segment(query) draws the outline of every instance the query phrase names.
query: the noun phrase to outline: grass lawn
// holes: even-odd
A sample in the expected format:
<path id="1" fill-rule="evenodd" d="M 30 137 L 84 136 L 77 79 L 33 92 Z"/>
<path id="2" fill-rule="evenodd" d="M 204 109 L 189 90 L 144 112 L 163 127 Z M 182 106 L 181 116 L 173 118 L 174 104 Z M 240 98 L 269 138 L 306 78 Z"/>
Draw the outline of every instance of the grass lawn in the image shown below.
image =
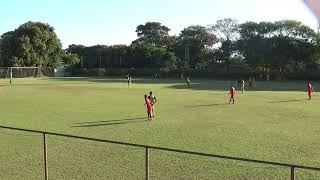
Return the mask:
<path id="1" fill-rule="evenodd" d="M 315 93 L 312 101 L 308 101 L 305 82 L 257 82 L 254 88 L 242 94 L 238 91 L 235 105 L 228 104 L 228 95 L 226 90 L 234 81 L 192 80 L 192 88 L 186 89 L 182 80 L 168 80 L 134 79 L 132 88 L 127 88 L 126 79 L 73 78 L 14 79 L 14 85 L 10 86 L 7 79 L 0 80 L 0 125 L 76 135 L 194 151 L 310 166 L 320 167 L 320 94 Z M 48 143 L 49 179 L 144 179 L 144 149 L 49 136 Z M 150 150 L 150 175 L 152 179 L 289 179 L 290 170 L 286 168 L 187 155 Z M 0 179 L 43 179 L 43 147 L 41 135 L 0 129 Z M 153 122 L 146 121 L 146 116 L 143 95 L 147 94 L 151 89 L 159 101 L 156 106 L 157 116 Z M 297 170 L 296 179 L 320 179 L 320 173 L 307 170 Z M 316 91 L 320 85 L 314 84 Z"/>

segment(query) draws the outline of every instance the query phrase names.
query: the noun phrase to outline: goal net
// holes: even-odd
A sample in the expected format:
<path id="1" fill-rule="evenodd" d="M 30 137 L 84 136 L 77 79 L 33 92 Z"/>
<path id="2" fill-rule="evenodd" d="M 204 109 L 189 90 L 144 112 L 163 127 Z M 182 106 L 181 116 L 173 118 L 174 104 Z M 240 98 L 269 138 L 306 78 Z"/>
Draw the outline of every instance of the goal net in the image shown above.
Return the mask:
<path id="1" fill-rule="evenodd" d="M 34 77 L 34 78 L 38 77 L 42 77 L 46 76 L 49 77 L 53 77 L 54 75 L 54 71 L 52 68 L 34 67 L 0 67 L 0 77 L 3 78 L 10 78 L 12 72 L 12 77 L 15 78 L 23 78 Z"/>

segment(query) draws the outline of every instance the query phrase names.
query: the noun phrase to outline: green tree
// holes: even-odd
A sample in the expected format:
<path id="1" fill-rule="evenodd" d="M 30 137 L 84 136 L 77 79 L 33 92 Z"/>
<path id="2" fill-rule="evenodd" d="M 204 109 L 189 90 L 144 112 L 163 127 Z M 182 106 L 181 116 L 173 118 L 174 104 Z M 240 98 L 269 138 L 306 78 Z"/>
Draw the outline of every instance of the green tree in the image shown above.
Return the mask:
<path id="1" fill-rule="evenodd" d="M 170 39 L 169 33 L 170 29 L 167 27 L 158 22 L 147 22 L 147 23 L 143 25 L 139 25 L 136 29 L 136 34 L 137 32 L 138 39 L 132 42 L 133 44 L 137 44 L 141 45 L 146 44 L 151 44 L 155 46 L 162 47 L 167 47 L 171 44 L 173 39 L 171 37 Z"/>
<path id="2" fill-rule="evenodd" d="M 205 56 L 208 51 L 206 50 L 213 46 L 213 44 L 217 43 L 217 37 L 213 34 L 208 31 L 205 27 L 201 26 L 190 26 L 181 31 L 181 32 L 177 40 L 175 51 L 179 58 L 184 61 L 187 61 L 187 64 L 189 64 L 191 68 L 196 68 L 198 65 L 202 67 L 204 66 L 202 65 L 207 63 L 205 57 Z M 186 65 L 186 63 L 179 63 L 181 64 Z"/>
<path id="3" fill-rule="evenodd" d="M 273 23 L 269 22 L 259 22 L 261 23 L 248 22 L 240 25 L 240 39 L 237 44 L 237 46 L 247 62 L 253 69 L 261 71 L 266 71 L 266 73 L 272 72 L 279 77 L 283 77 L 287 72 L 295 72 L 299 69 L 303 71 L 307 69 L 303 68 L 312 66 L 316 63 L 319 52 L 317 41 L 319 35 L 310 28 L 297 21 L 289 20 L 285 20 L 283 21 L 278 21 Z"/>
<path id="4" fill-rule="evenodd" d="M 42 23 L 38 22 L 28 22 L 21 25 L 16 30 L 5 33 L 1 37 L 0 49 L 2 50 L 4 55 L 2 57 L 1 65 L 6 66 L 35 66 L 56 67 L 61 60 L 62 52 L 62 48 L 61 43 L 54 31 L 54 28 L 47 24 Z"/>
<path id="5" fill-rule="evenodd" d="M 74 65 L 80 62 L 79 56 L 76 54 L 72 53 L 64 52 L 62 56 L 62 60 L 65 64 L 70 65 Z"/>
<path id="6" fill-rule="evenodd" d="M 210 27 L 209 26 L 209 30 L 217 35 L 221 44 L 221 45 L 216 53 L 216 54 L 218 58 L 219 62 L 224 62 L 227 67 L 227 71 L 229 71 L 232 56 L 235 52 L 235 50 L 234 46 L 239 36 L 238 34 L 239 26 L 238 21 L 234 19 L 226 18 L 227 19 L 218 20 L 215 24 Z"/>
<path id="7" fill-rule="evenodd" d="M 215 24 L 210 26 L 209 29 L 211 31 L 217 35 L 220 41 L 235 41 L 238 39 L 238 35 L 239 25 L 237 20 L 229 18 L 225 18 L 227 19 L 222 19 L 217 21 Z"/>
<path id="8" fill-rule="evenodd" d="M 170 70 L 174 70 L 178 67 L 176 66 L 177 62 L 177 57 L 173 54 L 175 53 L 169 52 L 166 48 L 162 48 L 156 47 L 150 44 L 146 44 L 145 46 L 144 44 L 144 50 L 146 61 L 146 65 L 147 67 L 160 68 L 164 69 L 168 71 Z"/>

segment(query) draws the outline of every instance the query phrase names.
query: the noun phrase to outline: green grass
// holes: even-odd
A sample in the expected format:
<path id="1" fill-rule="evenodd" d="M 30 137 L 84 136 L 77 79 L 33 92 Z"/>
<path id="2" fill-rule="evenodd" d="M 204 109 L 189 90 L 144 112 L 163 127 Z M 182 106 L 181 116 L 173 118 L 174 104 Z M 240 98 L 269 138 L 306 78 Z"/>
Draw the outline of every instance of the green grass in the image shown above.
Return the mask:
<path id="1" fill-rule="evenodd" d="M 134 80 L 132 88 L 127 88 L 126 80 L 116 79 L 82 78 L 63 78 L 51 79 L 43 78 L 41 79 L 14 79 L 14 85 L 8 86 L 8 80 L 0 80 L 0 124 L 9 126 L 98 138 L 165 147 L 186 150 L 295 164 L 320 167 L 320 96 L 316 92 L 312 101 L 307 101 L 305 82 L 256 82 L 255 88 L 242 94 L 238 92 L 235 105 L 229 105 L 227 90 L 233 81 L 193 80 L 192 89 L 186 89 L 183 80 L 163 80 L 141 79 Z M 49 136 L 48 141 L 49 179 L 144 179 L 144 149 Z M 180 154 L 151 150 L 150 155 L 150 175 L 152 179 L 289 179 L 290 170 L 285 168 Z M 43 179 L 43 147 L 41 135 L 0 129 L 0 179 Z M 143 95 L 152 90 L 159 101 L 156 108 L 158 117 L 153 121 L 147 123 Z M 320 179 L 320 173 L 306 170 L 297 170 L 297 179 Z"/>

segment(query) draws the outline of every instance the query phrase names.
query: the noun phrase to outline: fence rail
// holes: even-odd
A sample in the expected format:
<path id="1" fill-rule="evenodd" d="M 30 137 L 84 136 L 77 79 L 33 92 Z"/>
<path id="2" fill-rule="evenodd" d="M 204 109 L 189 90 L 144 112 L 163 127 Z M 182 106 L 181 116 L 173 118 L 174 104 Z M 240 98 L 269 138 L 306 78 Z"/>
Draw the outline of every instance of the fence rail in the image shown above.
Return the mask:
<path id="1" fill-rule="evenodd" d="M 57 136 L 84 140 L 91 141 L 107 143 L 116 144 L 126 146 L 137 147 L 145 149 L 145 179 L 148 180 L 149 178 L 149 152 L 151 149 L 177 153 L 194 155 L 208 157 L 224 159 L 246 162 L 269 165 L 285 167 L 290 168 L 291 180 L 295 180 L 295 169 L 303 169 L 316 171 L 320 171 L 320 168 L 293 164 L 283 163 L 268 161 L 252 159 L 244 158 L 229 156 L 213 154 L 181 150 L 169 148 L 153 146 L 145 145 L 116 141 L 101 139 L 86 137 L 72 135 L 56 133 L 43 131 L 34 130 L 18 128 L 14 127 L 2 126 L 0 124 L 0 128 L 5 129 L 35 133 L 43 135 L 44 153 L 44 168 L 45 180 L 48 180 L 49 174 L 48 168 L 47 145 L 47 135 Z"/>

